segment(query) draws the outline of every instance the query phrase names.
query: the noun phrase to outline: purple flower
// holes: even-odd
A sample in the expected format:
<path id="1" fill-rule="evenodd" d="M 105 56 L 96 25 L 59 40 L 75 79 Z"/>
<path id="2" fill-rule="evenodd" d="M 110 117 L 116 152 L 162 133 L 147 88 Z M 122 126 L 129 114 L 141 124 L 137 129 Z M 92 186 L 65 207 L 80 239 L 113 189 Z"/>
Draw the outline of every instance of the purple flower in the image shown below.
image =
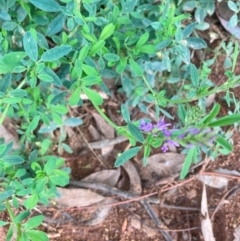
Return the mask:
<path id="1" fill-rule="evenodd" d="M 187 134 L 188 133 L 183 133 L 178 136 L 178 137 L 180 140 L 184 138 Z"/>
<path id="2" fill-rule="evenodd" d="M 199 133 L 201 131 L 198 129 L 193 127 L 188 130 L 190 134 L 195 135 Z"/>
<path id="3" fill-rule="evenodd" d="M 161 149 L 164 153 L 168 151 L 168 147 L 166 143 L 161 147 Z"/>
<path id="4" fill-rule="evenodd" d="M 165 137 L 170 137 L 172 133 L 171 132 L 170 130 L 164 130 L 162 131 Z"/>
<path id="5" fill-rule="evenodd" d="M 179 143 L 175 142 L 177 141 L 171 140 L 167 140 L 163 145 L 161 148 L 161 149 L 164 153 L 169 149 L 168 146 L 171 146 L 180 147 Z"/>
<path id="6" fill-rule="evenodd" d="M 171 124 L 167 123 L 165 123 L 164 118 L 165 118 L 164 116 L 161 120 L 160 119 L 156 125 L 156 128 L 161 131 L 163 131 L 167 130 L 168 126 L 171 126 Z"/>
<path id="7" fill-rule="evenodd" d="M 140 122 L 140 124 L 139 129 L 143 131 L 148 132 L 152 131 L 153 127 L 154 127 L 152 123 L 148 123 L 146 122 L 142 119 Z"/>

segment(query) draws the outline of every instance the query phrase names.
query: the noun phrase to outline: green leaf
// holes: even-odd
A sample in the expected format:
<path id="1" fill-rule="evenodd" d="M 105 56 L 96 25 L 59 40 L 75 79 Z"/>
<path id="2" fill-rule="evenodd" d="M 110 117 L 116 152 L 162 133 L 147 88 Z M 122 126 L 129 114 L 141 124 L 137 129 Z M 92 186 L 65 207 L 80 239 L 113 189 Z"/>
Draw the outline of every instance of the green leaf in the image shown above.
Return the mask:
<path id="1" fill-rule="evenodd" d="M 39 216 L 35 216 L 29 219 L 24 225 L 25 230 L 30 230 L 35 228 L 39 226 L 42 222 L 44 218 L 43 215 L 37 215 Z"/>
<path id="2" fill-rule="evenodd" d="M 95 91 L 89 88 L 83 87 L 82 89 L 83 91 L 87 96 L 93 103 L 93 104 L 98 105 L 102 105 L 103 101 L 102 97 Z"/>
<path id="3" fill-rule="evenodd" d="M 156 45 L 155 49 L 158 50 L 158 51 L 163 49 L 170 45 L 172 42 L 172 40 L 171 39 L 167 39 L 160 42 L 160 43 Z"/>
<path id="4" fill-rule="evenodd" d="M 198 2 L 196 1 L 188 1 L 184 3 L 183 6 L 183 10 L 186 11 L 191 11 L 195 8 L 197 7 Z"/>
<path id="5" fill-rule="evenodd" d="M 28 133 L 28 134 L 35 130 L 38 126 L 40 120 L 40 116 L 39 115 L 33 118 L 33 119 L 28 126 L 27 131 L 26 129 L 26 133 Z"/>
<path id="6" fill-rule="evenodd" d="M 10 96 L 15 97 L 23 98 L 24 97 L 28 94 L 27 93 L 25 90 L 21 89 L 14 89 L 15 90 L 11 90 L 9 93 Z"/>
<path id="7" fill-rule="evenodd" d="M 79 87 L 75 89 L 71 95 L 69 99 L 69 105 L 73 106 L 77 104 L 78 103 L 80 99 L 81 87 Z"/>
<path id="8" fill-rule="evenodd" d="M 194 162 L 194 161 L 196 158 L 197 153 L 197 149 L 198 148 L 194 147 L 190 149 L 189 150 L 184 162 L 180 176 L 180 179 L 184 179 L 188 172 L 192 162 Z"/>
<path id="9" fill-rule="evenodd" d="M 6 98 L 2 99 L 2 102 L 8 104 L 13 104 L 20 103 L 22 100 L 22 98 L 16 97 L 12 97 L 10 98 Z"/>
<path id="10" fill-rule="evenodd" d="M 138 0 L 127 0 L 125 1 L 121 1 L 122 8 L 122 12 L 124 13 L 128 13 L 133 12 L 133 11 L 135 7 L 138 2 Z"/>
<path id="11" fill-rule="evenodd" d="M 103 28 L 103 29 L 100 35 L 99 40 L 104 40 L 110 37 L 113 33 L 115 29 L 115 26 L 111 23 L 107 25 Z"/>
<path id="12" fill-rule="evenodd" d="M 4 23 L 3 21 L 2 28 L 3 29 L 8 31 L 12 31 L 17 27 L 17 23 L 13 21 L 5 21 Z"/>
<path id="13" fill-rule="evenodd" d="M 2 77 L 2 78 L 0 82 L 0 91 L 4 93 L 5 93 L 11 84 L 11 77 L 12 77 L 10 73 L 6 74 Z"/>
<path id="14" fill-rule="evenodd" d="M 122 104 L 121 107 L 121 113 L 123 118 L 127 123 L 130 122 L 130 114 L 128 109 L 126 105 L 124 104 Z"/>
<path id="15" fill-rule="evenodd" d="M 14 226 L 15 225 L 11 224 L 9 229 L 8 230 L 6 237 L 6 241 L 11 241 L 12 239 L 13 234 L 14 230 Z"/>
<path id="16" fill-rule="evenodd" d="M 53 19 L 48 26 L 47 30 L 47 34 L 48 36 L 52 36 L 52 35 L 56 34 L 61 31 L 64 25 L 65 19 L 65 15 L 61 13 L 62 14 L 60 14 Z"/>
<path id="17" fill-rule="evenodd" d="M 41 231 L 35 230 L 28 230 L 27 229 L 26 234 L 32 241 L 49 241 L 47 234 Z"/>
<path id="18" fill-rule="evenodd" d="M 137 43 L 136 46 L 137 48 L 143 45 L 148 41 L 149 37 L 149 33 L 147 32 L 145 32 L 140 38 Z"/>
<path id="19" fill-rule="evenodd" d="M 239 53 L 239 45 L 237 40 L 234 47 L 233 57 L 232 72 L 234 72 L 236 65 Z"/>
<path id="20" fill-rule="evenodd" d="M 100 76 L 90 75 L 91 76 L 87 76 L 81 79 L 83 85 L 86 86 L 90 86 L 101 83 L 102 81 L 101 77 Z"/>
<path id="21" fill-rule="evenodd" d="M 228 151 L 228 153 L 232 152 L 233 148 L 231 144 L 226 140 L 222 137 L 220 136 L 219 135 L 215 141 L 226 150 Z"/>
<path id="22" fill-rule="evenodd" d="M 0 227 L 2 227 L 10 223 L 0 220 Z"/>
<path id="23" fill-rule="evenodd" d="M 100 40 L 96 42 L 91 48 L 89 54 L 90 57 L 95 55 L 97 52 L 101 51 L 105 44 L 105 41 L 104 40 Z"/>
<path id="24" fill-rule="evenodd" d="M 55 80 L 52 78 L 53 77 L 48 74 L 42 73 L 44 74 L 38 74 L 37 76 L 41 81 L 48 82 L 52 82 Z"/>
<path id="25" fill-rule="evenodd" d="M 80 49 L 79 57 L 78 58 L 82 61 L 87 57 L 89 50 L 89 45 L 84 45 L 86 46 L 82 47 L 81 51 Z"/>
<path id="26" fill-rule="evenodd" d="M 142 133 L 139 129 L 139 128 L 134 125 L 135 124 L 129 123 L 127 125 L 129 131 L 136 140 L 142 143 L 144 142 L 144 137 Z"/>
<path id="27" fill-rule="evenodd" d="M 57 113 L 62 114 L 66 114 L 68 112 L 68 108 L 64 105 L 63 105 L 57 104 L 59 105 L 51 105 L 51 110 Z"/>
<path id="28" fill-rule="evenodd" d="M 153 45 L 148 44 L 150 45 L 144 45 L 138 48 L 139 51 L 143 53 L 151 54 L 155 54 L 156 53 L 155 46 Z"/>
<path id="29" fill-rule="evenodd" d="M 207 11 L 204 9 L 200 7 L 196 8 L 195 14 L 195 18 L 198 23 L 202 23 L 207 14 Z"/>
<path id="30" fill-rule="evenodd" d="M 220 106 L 217 102 L 217 104 L 215 104 L 211 111 L 208 115 L 203 118 L 203 123 L 206 124 L 210 123 L 212 120 L 213 119 L 217 116 L 220 110 Z"/>
<path id="31" fill-rule="evenodd" d="M 83 123 L 82 119 L 73 117 L 71 118 L 69 118 L 65 119 L 63 124 L 66 126 L 73 127 L 75 127 L 82 124 Z"/>
<path id="32" fill-rule="evenodd" d="M 49 179 L 50 177 L 50 179 L 55 185 L 62 186 L 62 187 L 67 185 L 69 182 L 69 175 L 67 173 L 60 170 L 55 170 L 54 172 L 55 174 L 50 176 Z"/>
<path id="33" fill-rule="evenodd" d="M 202 39 L 197 37 L 189 37 L 185 39 L 188 47 L 194 49 L 199 49 L 206 48 L 207 46 L 206 42 Z"/>
<path id="34" fill-rule="evenodd" d="M 208 124 L 209 127 L 222 126 L 226 126 L 231 125 L 235 123 L 240 121 L 240 114 L 231 114 L 233 115 L 225 116 L 219 119 Z"/>
<path id="35" fill-rule="evenodd" d="M 9 164 L 14 165 L 20 164 L 24 162 L 24 159 L 19 156 L 12 155 L 10 156 L 5 156 L 3 157 L 3 161 Z"/>
<path id="36" fill-rule="evenodd" d="M 99 76 L 99 72 L 94 68 L 92 66 L 83 64 L 82 67 L 83 71 L 87 74 L 85 75 L 92 75 Z"/>
<path id="37" fill-rule="evenodd" d="M 151 146 L 150 145 L 146 145 L 144 148 L 144 153 L 143 164 L 145 168 L 147 165 L 147 157 L 149 157 L 151 150 Z"/>
<path id="38" fill-rule="evenodd" d="M 83 30 L 81 30 L 81 33 L 83 37 L 92 42 L 97 42 L 97 40 L 95 36 L 95 35 L 87 33 Z"/>
<path id="39" fill-rule="evenodd" d="M 53 0 L 29 0 L 30 2 L 31 3 L 38 8 L 46 12 L 57 12 L 61 10 L 61 8 L 59 4 L 57 2 Z"/>
<path id="40" fill-rule="evenodd" d="M 29 57 L 29 58 L 35 62 L 38 60 L 38 47 L 37 42 L 33 36 L 32 35 L 30 31 L 27 31 L 24 35 L 23 39 L 23 43 L 24 49 Z"/>
<path id="41" fill-rule="evenodd" d="M 24 206 L 28 209 L 33 209 L 37 204 L 39 199 L 37 194 L 34 194 L 32 195 L 24 201 Z"/>
<path id="42" fill-rule="evenodd" d="M 132 59 L 129 59 L 130 66 L 132 71 L 133 71 L 136 76 L 141 76 L 143 75 L 143 71 L 140 65 Z"/>
<path id="43" fill-rule="evenodd" d="M 15 219 L 14 218 L 14 223 L 20 223 L 25 219 L 31 214 L 29 210 L 25 210 L 27 211 L 24 211 L 17 215 Z"/>
<path id="44" fill-rule="evenodd" d="M 229 27 L 233 27 L 237 26 L 238 22 L 238 18 L 237 14 L 234 14 L 229 20 L 227 26 Z"/>
<path id="45" fill-rule="evenodd" d="M 8 70 L 13 70 L 18 64 L 19 62 L 27 56 L 27 53 L 18 51 L 16 52 L 11 52 L 7 54 L 4 55 L 2 60 L 3 64 L 4 64 L 10 69 Z"/>
<path id="46" fill-rule="evenodd" d="M 227 2 L 228 6 L 232 11 L 237 13 L 239 10 L 236 4 L 232 1 L 229 1 Z"/>
<path id="47" fill-rule="evenodd" d="M 186 108 L 185 110 L 184 105 L 178 105 L 178 111 L 177 112 L 179 117 L 183 124 L 185 124 L 186 112 Z"/>
<path id="48" fill-rule="evenodd" d="M 197 87 L 199 83 L 199 77 L 198 70 L 194 64 L 190 64 L 190 74 L 192 83 L 194 87 Z"/>
<path id="49" fill-rule="evenodd" d="M 48 151 L 50 146 L 52 143 L 52 141 L 48 139 L 44 139 L 41 143 L 41 147 L 40 151 L 41 155 L 43 155 Z"/>
<path id="50" fill-rule="evenodd" d="M 7 148 L 8 147 L 4 144 L 1 144 L 0 147 L 0 154 L 1 158 L 2 156 L 5 152 Z"/>
<path id="51" fill-rule="evenodd" d="M 105 59 L 110 62 L 115 62 L 119 60 L 121 58 L 117 55 L 112 53 L 107 53 L 103 55 L 104 59 Z"/>
<path id="52" fill-rule="evenodd" d="M 57 46 L 51 49 L 50 49 L 43 53 L 42 57 L 41 55 L 41 60 L 47 62 L 49 62 L 57 60 L 66 55 L 72 50 L 72 47 L 69 45 L 63 45 L 61 46 Z"/>
<path id="53" fill-rule="evenodd" d="M 0 192 L 0 200 L 1 202 L 7 199 L 13 195 L 14 194 L 14 190 L 7 190 L 9 191 Z"/>
<path id="54" fill-rule="evenodd" d="M 141 149 L 141 147 L 135 147 L 133 148 L 132 148 L 122 153 L 117 159 L 114 166 L 117 167 L 121 166 L 122 165 L 137 154 Z"/>

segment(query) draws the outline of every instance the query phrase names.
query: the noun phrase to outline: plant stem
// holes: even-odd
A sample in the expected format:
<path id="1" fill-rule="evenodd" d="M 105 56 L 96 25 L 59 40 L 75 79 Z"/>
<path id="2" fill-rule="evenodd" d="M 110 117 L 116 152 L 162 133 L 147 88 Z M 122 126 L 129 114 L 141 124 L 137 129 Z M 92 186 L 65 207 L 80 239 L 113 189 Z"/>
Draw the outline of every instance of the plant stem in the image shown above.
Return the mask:
<path id="1" fill-rule="evenodd" d="M 92 104 L 93 104 L 95 108 L 98 112 L 108 124 L 109 124 L 115 129 L 117 130 L 121 127 L 118 126 L 108 118 L 108 116 L 102 111 L 100 107 L 96 105 L 92 102 Z"/>
<path id="2" fill-rule="evenodd" d="M 0 125 L 2 125 L 8 111 L 10 107 L 10 104 L 7 104 L 0 118 Z"/>
<path id="3" fill-rule="evenodd" d="M 16 226 L 17 232 L 17 237 L 16 241 L 19 241 L 21 236 L 21 228 L 20 224 L 18 224 L 14 223 L 15 217 L 14 213 L 13 212 L 10 204 L 8 200 L 5 201 L 5 202 L 8 213 L 12 222 Z"/>
<path id="4" fill-rule="evenodd" d="M 143 74 L 142 77 L 149 90 L 153 95 L 155 98 L 156 93 L 155 92 L 150 85 L 147 80 L 145 76 Z"/>

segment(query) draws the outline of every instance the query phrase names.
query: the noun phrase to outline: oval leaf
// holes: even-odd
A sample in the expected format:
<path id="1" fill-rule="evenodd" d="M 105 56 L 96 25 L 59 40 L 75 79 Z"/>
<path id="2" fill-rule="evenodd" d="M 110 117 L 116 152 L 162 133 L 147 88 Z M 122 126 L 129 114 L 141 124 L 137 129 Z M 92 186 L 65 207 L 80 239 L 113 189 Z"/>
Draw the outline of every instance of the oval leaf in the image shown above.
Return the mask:
<path id="1" fill-rule="evenodd" d="M 210 127 L 221 126 L 226 126 L 231 125 L 235 123 L 240 121 L 240 114 L 231 114 L 233 115 L 223 117 L 217 120 L 210 123 L 209 124 Z"/>
<path id="2" fill-rule="evenodd" d="M 134 124 L 130 123 L 128 123 L 128 129 L 129 131 L 136 140 L 142 143 L 144 142 L 144 137 L 142 133 Z"/>
<path id="3" fill-rule="evenodd" d="M 72 47 L 69 45 L 63 45 L 61 46 L 57 46 L 53 48 L 48 50 L 41 56 L 41 60 L 47 62 L 53 61 L 57 60 L 66 55 L 72 50 Z"/>
<path id="4" fill-rule="evenodd" d="M 101 105 L 103 102 L 103 100 L 101 96 L 95 91 L 89 88 L 83 87 L 83 89 L 82 87 L 83 91 L 87 96 L 93 103 L 93 104 L 97 105 Z"/>
<path id="5" fill-rule="evenodd" d="M 24 35 L 23 39 L 23 43 L 24 49 L 31 60 L 35 61 L 36 62 L 38 58 L 38 50 L 37 41 L 35 40 L 30 32 L 31 31 L 27 31 Z"/>
<path id="6" fill-rule="evenodd" d="M 117 159 L 115 163 L 115 167 L 118 167 L 122 165 L 127 161 L 136 155 L 141 149 L 141 147 L 136 147 L 132 148 L 122 153 Z"/>
<path id="7" fill-rule="evenodd" d="M 44 11 L 49 12 L 56 12 L 61 10 L 60 6 L 56 1 L 52 0 L 30 0 L 30 4 L 31 3 L 36 7 Z"/>
<path id="8" fill-rule="evenodd" d="M 3 161 L 9 164 L 15 165 L 20 164 L 24 162 L 24 159 L 19 156 L 12 155 L 10 156 L 5 156 L 3 159 Z"/>

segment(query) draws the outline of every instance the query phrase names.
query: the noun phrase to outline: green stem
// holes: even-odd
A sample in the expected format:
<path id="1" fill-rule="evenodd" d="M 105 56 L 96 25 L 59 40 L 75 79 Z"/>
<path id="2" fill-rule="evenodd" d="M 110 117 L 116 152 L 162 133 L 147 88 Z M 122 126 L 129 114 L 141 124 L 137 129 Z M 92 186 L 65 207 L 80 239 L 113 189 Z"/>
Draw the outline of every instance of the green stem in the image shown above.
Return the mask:
<path id="1" fill-rule="evenodd" d="M 2 125 L 4 120 L 11 105 L 12 104 L 7 104 L 0 118 L 0 125 Z M 21 87 L 25 84 L 26 80 L 27 79 L 23 79 L 23 81 L 18 85 L 16 89 L 21 89 Z"/>
<path id="2" fill-rule="evenodd" d="M 14 223 L 15 217 L 15 216 L 13 212 L 10 204 L 8 200 L 5 201 L 5 202 L 8 213 L 12 222 L 16 227 L 17 231 L 17 237 L 16 241 L 19 241 L 21 236 L 21 225 L 19 224 Z"/>
<path id="3" fill-rule="evenodd" d="M 224 91 L 225 91 L 231 88 L 234 88 L 235 84 L 232 84 L 232 86 L 222 84 L 224 85 L 220 86 L 199 94 L 199 95 L 192 98 L 184 98 L 173 100 L 166 98 L 162 97 L 164 101 L 168 102 L 169 103 L 174 104 L 185 103 L 197 100 L 208 96 L 214 94 Z M 155 92 L 149 84 L 144 75 L 142 77 L 150 92 L 153 94 L 154 98 L 155 98 L 156 95 Z M 155 100 L 157 101 L 156 98 Z"/>
<path id="4" fill-rule="evenodd" d="M 96 105 L 92 102 L 92 104 L 93 104 L 95 108 L 98 112 L 108 124 L 109 124 L 115 129 L 117 130 L 121 127 L 118 126 L 107 117 L 109 116 L 105 116 L 107 115 L 102 111 L 100 107 Z"/>
<path id="5" fill-rule="evenodd" d="M 2 125 L 8 111 L 10 107 L 10 104 L 7 104 L 0 118 L 0 125 Z"/>
<path id="6" fill-rule="evenodd" d="M 156 93 L 155 95 L 155 92 L 150 85 L 147 80 L 145 76 L 143 74 L 142 77 L 149 90 L 153 95 L 155 98 Z"/>

